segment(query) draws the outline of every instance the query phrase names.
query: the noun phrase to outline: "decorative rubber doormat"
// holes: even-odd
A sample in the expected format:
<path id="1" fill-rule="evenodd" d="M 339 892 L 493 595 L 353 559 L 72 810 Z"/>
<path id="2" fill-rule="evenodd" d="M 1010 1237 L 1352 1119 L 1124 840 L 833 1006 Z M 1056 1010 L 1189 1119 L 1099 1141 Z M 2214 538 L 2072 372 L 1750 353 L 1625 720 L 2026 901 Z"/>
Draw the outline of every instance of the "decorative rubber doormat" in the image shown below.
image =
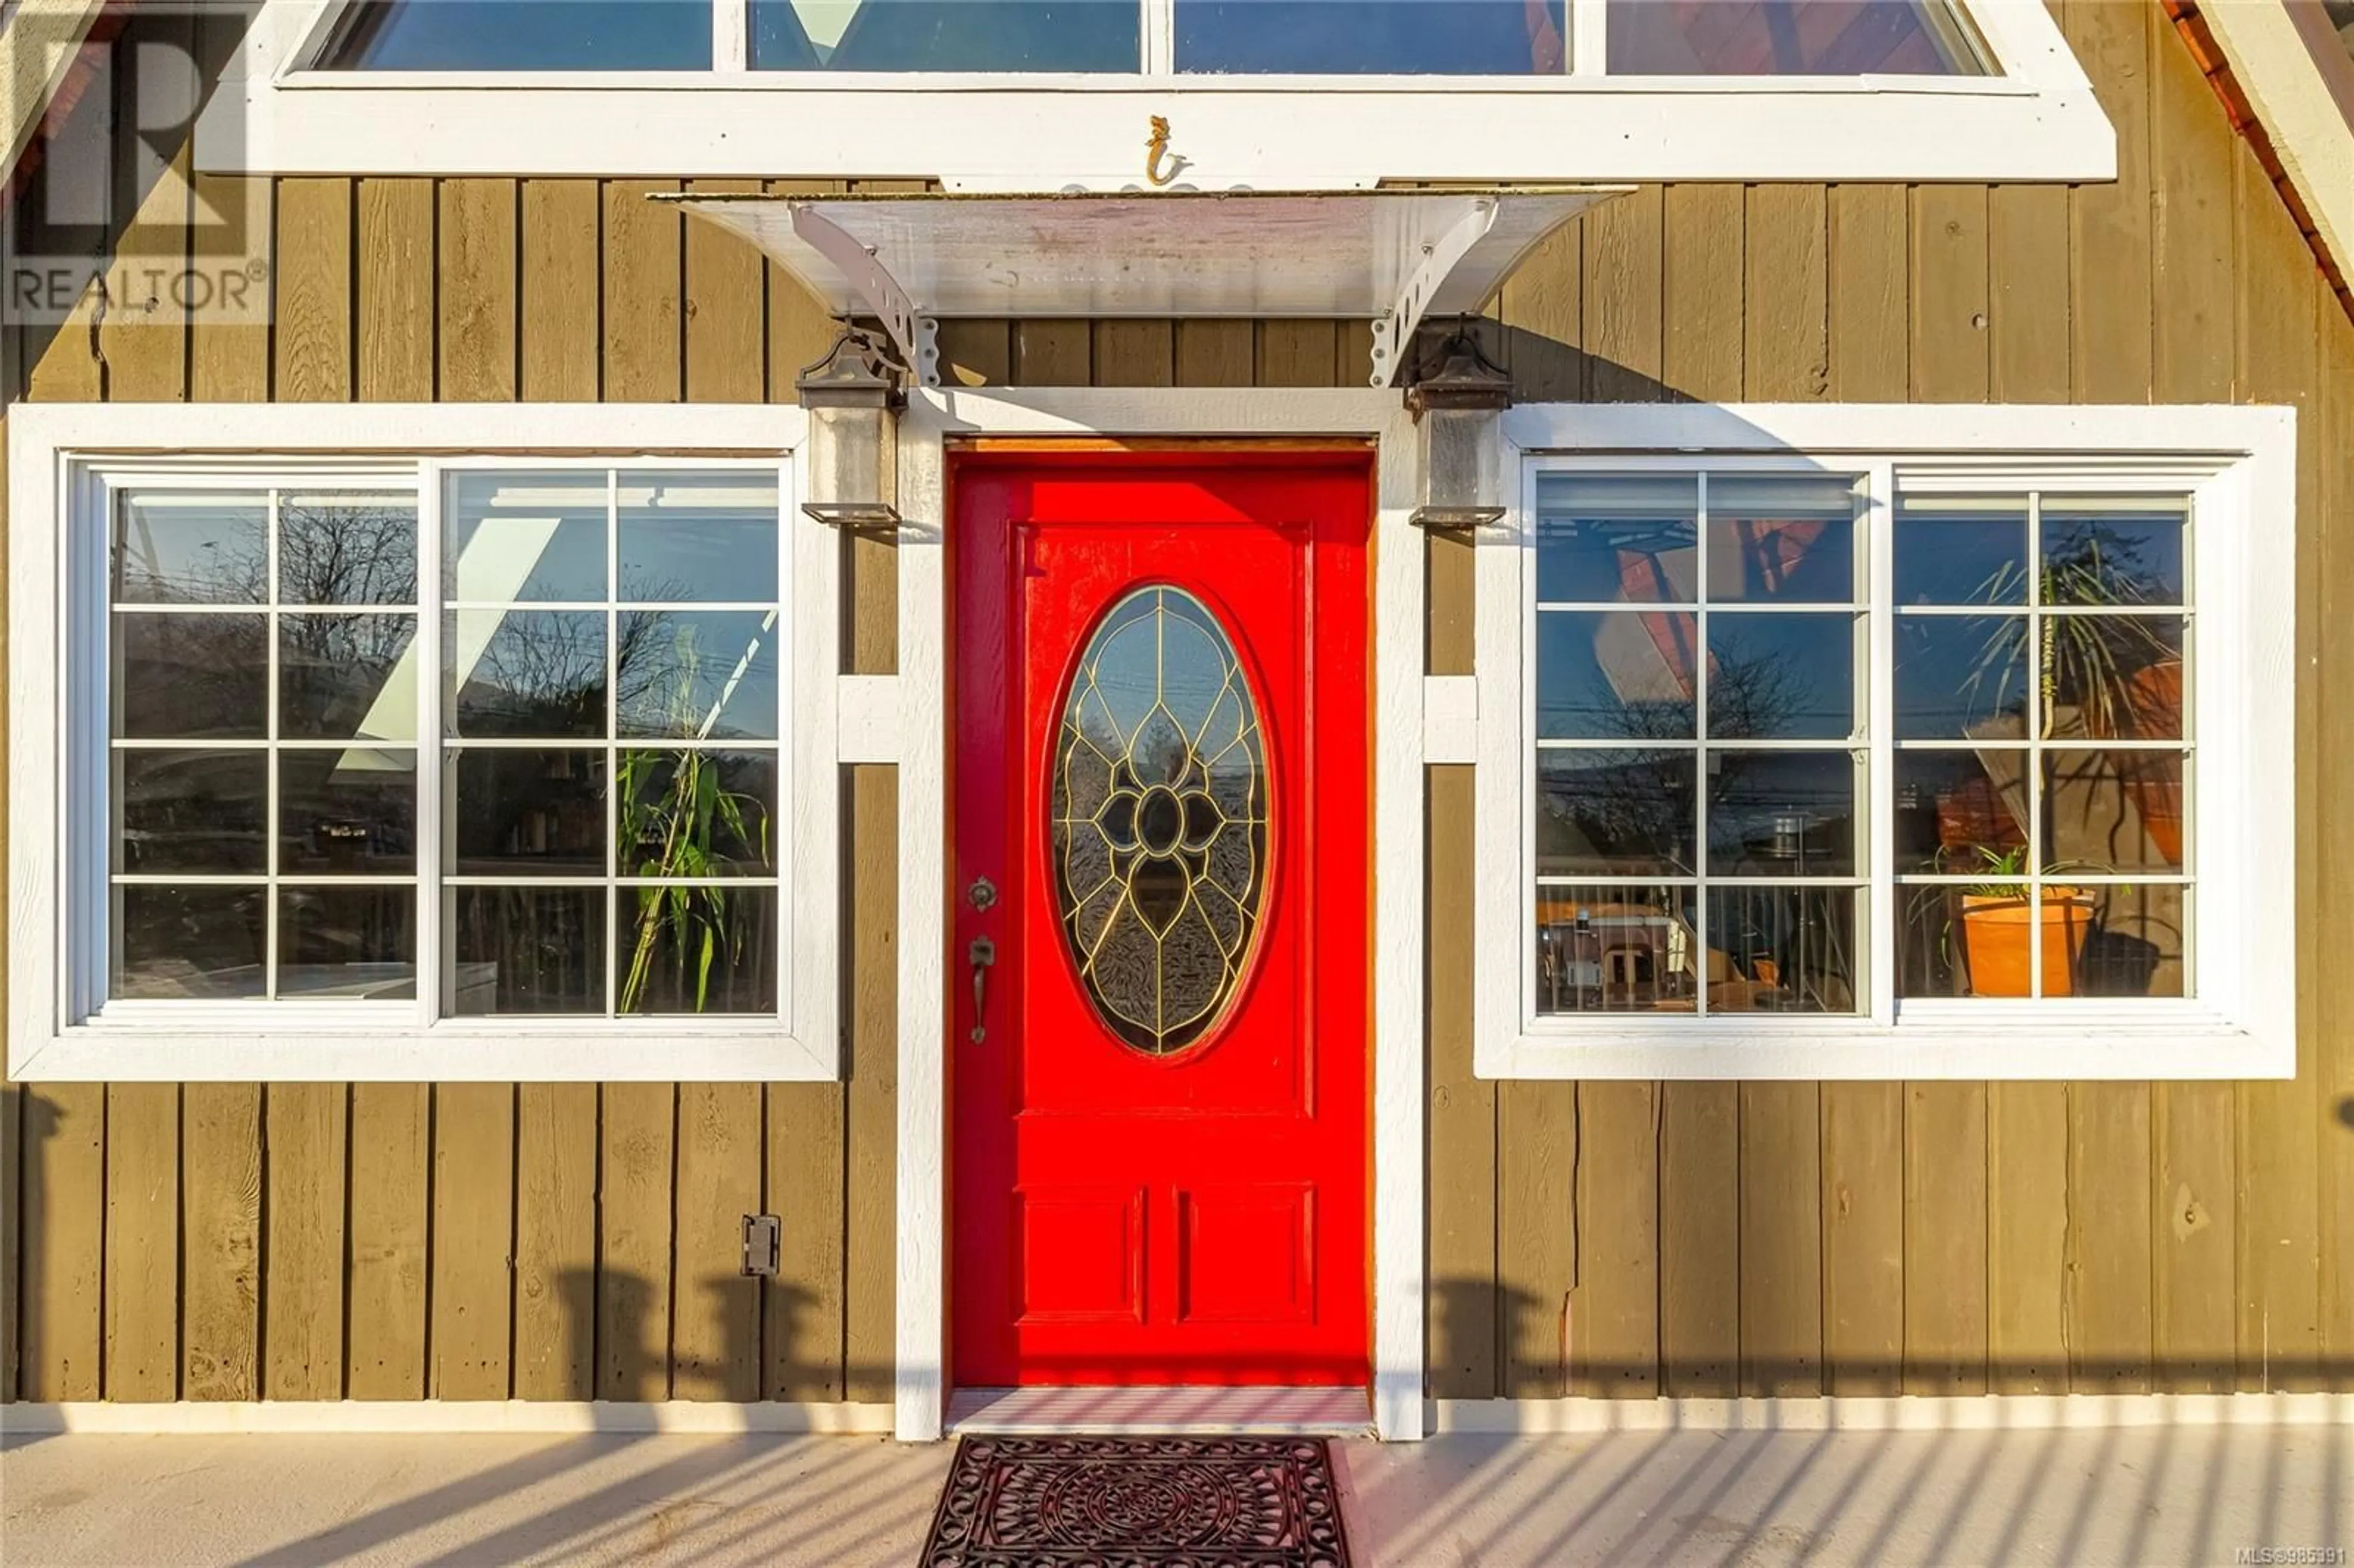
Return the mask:
<path id="1" fill-rule="evenodd" d="M 1312 1437 L 990 1437 L 960 1438 L 922 1560 L 923 1568 L 1351 1568 L 1328 1443 Z"/>

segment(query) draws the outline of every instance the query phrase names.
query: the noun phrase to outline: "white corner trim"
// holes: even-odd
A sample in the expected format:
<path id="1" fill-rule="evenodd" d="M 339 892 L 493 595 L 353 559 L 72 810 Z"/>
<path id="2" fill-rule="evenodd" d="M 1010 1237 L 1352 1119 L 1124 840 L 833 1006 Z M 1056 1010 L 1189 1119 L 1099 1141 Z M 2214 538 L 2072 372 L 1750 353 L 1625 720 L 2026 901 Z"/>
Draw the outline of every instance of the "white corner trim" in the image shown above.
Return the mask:
<path id="1" fill-rule="evenodd" d="M 793 1434 L 878 1435 L 891 1432 L 891 1406 L 875 1403 L 539 1402 L 425 1400 L 421 1401 L 229 1402 L 0 1404 L 0 1435 L 50 1435 L 543 1434 L 596 1433 L 684 1435 Z"/>
<path id="2" fill-rule="evenodd" d="M 1685 1079 L 2229 1079 L 2288 1077 L 2295 1073 L 2296 945 L 2280 938 L 2274 890 L 2296 865 L 2294 612 L 2276 587 L 2295 579 L 2296 413 L 2285 408 L 1808 405 L 1522 405 L 1503 416 L 1510 453 L 1524 471 L 1505 520 L 1479 541 L 1475 627 L 1479 673 L 1476 919 L 1491 937 L 1474 949 L 1475 1069 L 1482 1077 Z M 1870 475 L 1875 517 L 1884 516 L 1892 484 L 1950 492 L 2045 482 L 2191 494 L 2200 521 L 2191 538 L 2200 652 L 2193 669 L 2200 787 L 2193 792 L 2196 1000 L 1897 1001 L 1893 985 L 1878 985 L 1853 1019 L 1750 1013 L 1711 1019 L 1539 1016 L 1528 919 L 1527 565 L 1536 472 L 1552 468 L 1686 469 L 1711 464 L 1814 465 Z M 1884 918 L 1872 927 L 1876 972 L 1893 970 L 1893 939 Z M 1885 697 L 1867 735 L 1887 736 Z M 1887 561 L 1884 531 L 1872 536 L 1876 560 Z"/>
<path id="3" fill-rule="evenodd" d="M 1753 1398 L 1595 1398 L 1432 1401 L 1432 1431 L 1440 1434 L 1492 1434 L 1532 1436 L 1681 1431 L 1926 1433 L 1976 1431 L 2033 1431 L 2168 1427 L 2332 1427 L 2354 1425 L 2354 1395 L 2340 1393 L 2241 1393 L 2222 1394 L 2103 1394 Z"/>
<path id="4" fill-rule="evenodd" d="M 951 435 L 1331 436 L 1377 439 L 1373 577 L 1374 703 L 1373 1159 L 1373 1413 L 1379 1434 L 1393 1440 L 1419 1437 L 1424 1419 L 1423 923 L 1423 545 L 1406 516 L 1419 499 L 1419 461 L 1410 419 L 1397 393 L 1355 389 L 1069 389 L 980 392 L 949 387 L 916 394 L 900 426 L 900 899 L 896 1433 L 905 1441 L 938 1438 L 945 1417 L 947 1341 L 944 1000 L 949 881 L 945 609 L 946 440 Z"/>
<path id="5" fill-rule="evenodd" d="M 726 1081 L 830 1080 L 838 1075 L 838 801 L 834 747 L 840 551 L 833 533 L 803 518 L 797 504 L 803 411 L 769 405 L 29 404 L 9 410 L 8 628 L 13 645 L 9 741 L 8 1062 L 17 1080 L 181 1081 L 622 1081 L 652 1075 Z M 104 662 L 84 584 L 101 572 L 106 476 L 213 486 L 288 475 L 364 477 L 420 485 L 420 529 L 430 566 L 438 505 L 431 477 L 441 466 L 508 458 L 561 462 L 707 462 L 776 473 L 787 482 L 779 591 L 794 609 L 785 709 L 781 864 L 785 952 L 778 1018 L 750 1022 L 432 1018 L 417 1003 L 101 1004 L 95 926 L 69 934 L 68 919 L 89 920 L 104 832 L 80 810 L 102 705 L 90 684 Z"/>
<path id="6" fill-rule="evenodd" d="M 1477 759 L 1478 683 L 1475 676 L 1426 676 L 1424 681 L 1424 760 L 1428 764 L 1469 764 Z"/>

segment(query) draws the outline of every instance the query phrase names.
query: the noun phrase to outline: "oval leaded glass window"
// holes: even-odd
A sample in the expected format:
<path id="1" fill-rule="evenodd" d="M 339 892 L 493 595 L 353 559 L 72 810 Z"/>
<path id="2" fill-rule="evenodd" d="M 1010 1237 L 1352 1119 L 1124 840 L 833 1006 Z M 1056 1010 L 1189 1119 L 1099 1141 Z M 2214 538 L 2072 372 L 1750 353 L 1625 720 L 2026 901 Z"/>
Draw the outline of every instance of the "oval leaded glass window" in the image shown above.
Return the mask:
<path id="1" fill-rule="evenodd" d="M 1158 585 L 1134 590 L 1111 609 L 1078 656 L 1055 748 L 1050 812 L 1060 916 L 1082 984 L 1106 1026 L 1128 1044 L 1154 1055 L 1175 1052 L 1201 1038 L 1216 1022 L 1239 986 L 1267 886 L 1267 781 L 1259 715 L 1231 639 L 1209 608 L 1182 589 Z"/>

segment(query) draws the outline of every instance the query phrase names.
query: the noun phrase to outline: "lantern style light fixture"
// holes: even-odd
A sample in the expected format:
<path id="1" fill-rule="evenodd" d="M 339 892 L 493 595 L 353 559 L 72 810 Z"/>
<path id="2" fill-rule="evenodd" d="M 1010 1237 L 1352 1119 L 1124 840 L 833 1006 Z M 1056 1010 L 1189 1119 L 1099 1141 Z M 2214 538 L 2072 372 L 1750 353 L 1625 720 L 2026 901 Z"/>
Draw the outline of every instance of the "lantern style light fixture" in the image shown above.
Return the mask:
<path id="1" fill-rule="evenodd" d="M 846 324 L 825 355 L 803 369 L 795 385 L 809 418 L 806 515 L 827 525 L 853 529 L 894 528 L 902 521 L 896 505 L 896 418 L 905 403 L 899 366 L 888 348 L 873 332 Z"/>
<path id="2" fill-rule="evenodd" d="M 1406 390 L 1406 405 L 1417 421 L 1424 498 L 1409 518 L 1416 526 L 1451 532 L 1469 532 L 1500 520 L 1506 510 L 1501 498 L 1500 415 L 1512 402 L 1510 376 L 1486 357 L 1468 323 L 1460 324 L 1424 357 L 1436 366 L 1415 380 Z"/>

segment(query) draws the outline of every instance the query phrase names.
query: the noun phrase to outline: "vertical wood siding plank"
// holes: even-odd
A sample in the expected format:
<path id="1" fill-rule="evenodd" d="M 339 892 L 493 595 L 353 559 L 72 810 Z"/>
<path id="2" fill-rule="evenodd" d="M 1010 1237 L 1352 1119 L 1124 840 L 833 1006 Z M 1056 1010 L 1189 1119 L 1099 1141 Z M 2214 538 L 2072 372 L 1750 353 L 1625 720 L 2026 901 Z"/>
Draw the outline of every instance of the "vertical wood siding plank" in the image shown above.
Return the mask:
<path id="1" fill-rule="evenodd" d="M 676 1192 L 673 1396 L 680 1399 L 748 1402 L 758 1399 L 761 1370 L 759 1282 L 742 1274 L 742 1217 L 760 1211 L 762 1177 L 761 1103 L 758 1085 L 684 1084 L 679 1088 Z"/>
<path id="2" fill-rule="evenodd" d="M 780 1400 L 836 1401 L 843 1396 L 843 1310 L 845 1165 L 843 1087 L 836 1083 L 768 1086 L 767 1208 L 779 1216 L 781 1234 L 779 1274 L 763 1284 L 764 1348 L 763 1397 Z"/>
<path id="3" fill-rule="evenodd" d="M 181 1393 L 185 1399 L 249 1401 L 259 1398 L 260 1255 L 261 1201 L 261 1089 L 250 1084 L 191 1085 L 183 1091 L 182 1133 L 184 1181 Z"/>
<path id="4" fill-rule="evenodd" d="M 1009 382 L 1013 357 L 1011 323 L 1002 320 L 957 319 L 940 323 L 938 339 L 944 384 L 970 386 L 1001 386 Z"/>
<path id="5" fill-rule="evenodd" d="M 1746 194 L 1746 284 L 1744 396 L 1753 400 L 1795 401 L 1820 399 L 1829 396 L 1829 243 L 1828 188 L 1820 185 L 1775 185 L 1750 187 Z"/>
<path id="6" fill-rule="evenodd" d="M 796 381 L 801 370 L 821 359 L 835 339 L 836 323 L 821 301 L 782 267 L 771 261 L 764 263 L 769 355 L 768 398 L 777 402 L 798 402 Z M 771 181 L 765 187 L 772 195 L 816 195 L 843 189 L 843 181 Z M 943 323 L 943 379 L 953 384 L 956 373 L 944 351 L 948 327 Z"/>
<path id="7" fill-rule="evenodd" d="M 1092 363 L 1096 386 L 1163 387 L 1174 385 L 1175 368 L 1174 322 L 1144 320 L 1112 320 L 1095 323 Z"/>
<path id="8" fill-rule="evenodd" d="M 430 401 L 434 387 L 435 196 L 432 181 L 419 178 L 382 178 L 359 181 L 357 196 L 358 392 L 364 401 Z"/>
<path id="9" fill-rule="evenodd" d="M 1740 1087 L 1733 1083 L 1668 1082 L 1658 1086 L 1661 1128 L 1658 1143 L 1659 1353 L 1662 1393 L 1670 1395 L 1730 1397 L 1738 1392 L 1741 1369 L 1743 1200 Z"/>
<path id="10" fill-rule="evenodd" d="M 666 1400 L 672 1393 L 673 1234 L 676 1090 L 669 1084 L 626 1083 L 602 1086 L 599 1135 L 597 1354 L 598 1398 L 620 1401 Z"/>
<path id="11" fill-rule="evenodd" d="M 1487 1399 L 1500 1394 L 1497 1344 L 1497 1085 L 1479 1078 L 1472 1070 L 1473 1038 L 1471 1020 L 1473 811 L 1472 769 L 1465 765 L 1427 768 L 1425 895 L 1428 947 L 1426 961 L 1426 1022 L 1429 1071 L 1426 1169 L 1429 1174 L 1427 1341 L 1429 1398 Z"/>
<path id="12" fill-rule="evenodd" d="M 899 999 L 896 978 L 899 779 L 896 768 L 870 765 L 853 768 L 850 779 L 850 918 L 846 926 L 851 1025 L 851 1062 L 847 1093 L 847 1176 L 844 1286 L 846 1396 L 854 1401 L 887 1401 L 893 1396 L 896 1329 L 896 1241 L 897 1041 Z"/>
<path id="13" fill-rule="evenodd" d="M 509 1397 L 514 1243 L 516 1089 L 509 1084 L 462 1083 L 440 1085 L 434 1089 L 429 1397 L 450 1400 L 500 1400 Z"/>
<path id="14" fill-rule="evenodd" d="M 23 1104 L 21 1089 L 5 1080 L 5 1069 L 0 1069 L 0 1306 L 4 1306 L 8 1319 L 0 1327 L 0 1404 L 16 1401 L 18 1395 L 19 1327 L 25 1316 L 26 1298 L 20 1294 L 20 1243 Z M 5 482 L 5 458 L 0 458 L 0 482 Z M 5 445 L 5 431 L 0 431 L 0 445 Z"/>
<path id="15" fill-rule="evenodd" d="M 414 1400 L 425 1393 L 430 1089 L 422 1084 L 358 1084 L 352 1086 L 350 1107 L 347 1340 L 347 1397 L 357 1400 Z"/>
<path id="16" fill-rule="evenodd" d="M 513 179 L 446 180 L 440 185 L 438 237 L 440 273 L 438 302 L 440 398 L 451 402 L 504 402 L 515 398 L 518 382 L 518 185 Z"/>
<path id="17" fill-rule="evenodd" d="M 2004 185 L 1989 192 L 1989 392 L 1997 402 L 2064 403 L 2070 398 L 2071 378 L 2068 271 L 2069 233 L 2066 190 L 2056 185 Z"/>
<path id="18" fill-rule="evenodd" d="M 1577 1181 L 1586 1153 L 1578 1125 L 1578 1086 L 1533 1080 L 1500 1082 L 1495 1086 L 1497 1357 L 1502 1397 L 1554 1399 L 1575 1387 L 1569 1359 L 1574 1293 L 1578 1289 L 1579 1229 L 1585 1223 Z M 1598 1356 L 1620 1361 L 1628 1334 L 1602 1334 L 1595 1346 Z M 1656 1343 L 1656 1298 L 1645 1312 L 1644 1338 Z"/>
<path id="19" fill-rule="evenodd" d="M 106 367 L 105 395 L 110 401 L 178 401 L 186 397 L 187 266 L 191 239 L 190 174 L 193 139 L 182 143 L 166 169 L 160 172 L 119 238 L 107 273 L 108 307 L 100 325 L 100 351 Z M 170 42 L 193 48 L 193 17 L 162 18 L 159 28 Z"/>
<path id="20" fill-rule="evenodd" d="M 2068 7 L 2062 30 L 2116 133 L 2117 180 L 2071 186 L 2073 370 L 2076 400 L 2086 402 L 2142 402 L 2150 397 L 2152 321 L 2149 71 L 2154 27 L 2172 32 L 2155 5 L 2081 4 Z M 2169 313 L 2185 306 L 2171 298 L 2165 304 Z"/>
<path id="21" fill-rule="evenodd" d="M 2225 402 L 2232 397 L 2235 346 L 2233 170 L 2237 136 L 2218 107 L 2213 90 L 2175 27 L 2159 27 L 2152 58 L 2150 130 L 2151 232 L 2155 294 L 2164 306 L 2152 312 L 2152 396 L 2160 402 Z"/>
<path id="22" fill-rule="evenodd" d="M 2072 1353 L 2071 1384 L 2075 1393 L 2147 1392 L 2150 1382 L 2152 1284 L 2152 1137 L 2149 1087 L 2145 1083 L 2080 1083 L 2071 1089 L 2071 1168 L 2067 1173 L 2070 1216 L 2069 1344 Z"/>
<path id="23" fill-rule="evenodd" d="M 684 219 L 685 291 L 685 389 L 688 401 L 763 401 L 766 377 L 764 258 L 749 242 L 701 218 Z M 752 193 L 762 189 L 758 181 L 699 180 L 687 187 L 698 193 Z"/>
<path id="24" fill-rule="evenodd" d="M 2003 1393 L 2066 1393 L 2070 1376 L 2069 1283 L 2071 1140 L 2068 1085 L 2043 1083 L 1998 1083 L 1988 1086 L 1988 1265 L 1989 1392 Z"/>
<path id="25" fill-rule="evenodd" d="M 1910 395 L 1910 229 L 1907 192 L 1894 185 L 1840 185 L 1829 191 L 1829 355 L 1832 396 L 1842 401 L 1903 401 Z"/>
<path id="26" fill-rule="evenodd" d="M 2158 1086 L 2153 1105 L 2153 1269 L 2152 1339 L 2158 1386 L 2168 1393 L 2226 1393 L 2235 1384 L 2237 1213 L 2234 1171 L 2238 1157 L 2234 1092 L 2230 1084 L 2169 1084 Z"/>
<path id="27" fill-rule="evenodd" d="M 1585 291 L 1582 313 L 1587 351 L 1590 396 L 1596 402 L 1655 401 L 1661 396 L 1663 259 L 1662 254 L 1663 194 L 1659 186 L 1645 186 L 1591 210 L 1585 217 Z"/>
<path id="28" fill-rule="evenodd" d="M 1083 319 L 1023 319 L 1012 323 L 1012 384 L 1023 387 L 1086 387 L 1092 377 L 1090 324 Z"/>
<path id="29" fill-rule="evenodd" d="M 1829 1083 L 1822 1086 L 1823 1332 L 1828 1389 L 1832 1394 L 1892 1395 L 1901 1393 L 1903 1348 L 1903 1086 L 1882 1083 Z"/>
<path id="30" fill-rule="evenodd" d="M 1369 385 L 1373 371 L 1373 332 L 1372 321 L 1352 319 L 1336 323 L 1335 356 L 1332 385 L 1337 387 L 1356 388 Z"/>
<path id="31" fill-rule="evenodd" d="M 2318 973 L 2326 949 L 2321 943 L 2319 857 L 2300 855 L 2296 907 L 2298 913 L 2297 1077 L 2239 1085 L 2239 1366 L 2241 1387 L 2302 1389 L 2316 1383 L 2319 1346 L 2318 1190 Z M 2320 443 L 2312 436 L 2318 369 L 2314 325 L 2317 276 L 2304 243 L 2249 148 L 2235 147 L 2238 353 L 2242 395 L 2257 403 L 2296 405 L 2299 419 L 2298 545 L 2301 563 L 2324 562 L 2327 534 L 2319 506 Z M 2322 643 L 2317 612 L 2323 571 L 2306 568 L 2297 574 L 2297 668 L 2310 671 Z M 2296 743 L 2300 758 L 2317 758 L 2318 716 L 2313 679 L 2296 683 Z M 2323 821 L 2316 766 L 2297 768 L 2296 821 L 2308 823 Z"/>
<path id="32" fill-rule="evenodd" d="M 1987 1295 L 1987 1087 L 1976 1083 L 1914 1083 L 1907 1086 L 1905 1188 L 1905 1393 L 1948 1394 L 1983 1393 L 1985 1388 L 1988 1320 Z"/>
<path id="33" fill-rule="evenodd" d="M 344 1357 L 347 1089 L 339 1084 L 271 1084 L 265 1097 L 266 1226 L 261 1271 L 263 1291 L 264 1399 L 330 1400 L 345 1396 Z"/>
<path id="34" fill-rule="evenodd" d="M 519 358 L 522 397 L 528 401 L 591 401 L 599 395 L 601 325 L 600 233 L 601 197 L 597 183 L 589 180 L 526 180 L 521 189 Z"/>
<path id="35" fill-rule="evenodd" d="M 268 321 L 272 249 L 274 182 L 265 177 L 198 173 L 193 179 L 195 222 L 191 248 L 199 275 L 212 281 L 213 297 L 207 307 L 192 311 L 189 325 L 189 397 L 202 402 L 258 402 L 270 397 L 270 330 Z"/>
<path id="36" fill-rule="evenodd" d="M 1334 385 L 1333 369 L 1337 357 L 1337 329 L 1334 322 L 1324 320 L 1269 320 L 1257 323 L 1256 383 L 1262 387 L 1330 387 Z"/>
<path id="37" fill-rule="evenodd" d="M 1570 1387 L 1574 1393 L 1641 1398 L 1659 1393 L 1659 1143 L 1661 1134 L 1657 1085 L 1639 1083 L 1584 1083 L 1576 1086 L 1575 1119 L 1563 1156 L 1574 1162 L 1575 1245 L 1571 1260 Z M 1500 1160 L 1512 1159 L 1505 1128 L 1500 1125 Z"/>
<path id="38" fill-rule="evenodd" d="M 1744 346 L 1744 197 L 1742 186 L 1730 185 L 1682 185 L 1668 186 L 1662 196 L 1662 378 L 1672 393 L 1705 401 L 1737 401 L 1742 396 Z M 1786 302 L 1776 301 L 1770 309 L 1778 313 Z"/>
<path id="39" fill-rule="evenodd" d="M 580 1402 L 597 1397 L 599 1093 L 594 1084 L 525 1084 L 518 1088 L 514 1342 L 514 1398 Z"/>
<path id="40" fill-rule="evenodd" d="M 117 1084 L 108 1088 L 104 1295 L 105 1308 L 105 1397 L 117 1401 L 170 1402 L 178 1394 L 180 1205 L 179 1088 L 170 1084 Z"/>
<path id="41" fill-rule="evenodd" d="M 2321 1265 L 2320 1336 L 2328 1387 L 2340 1392 L 2354 1388 L 2354 980 L 2341 965 L 2332 965 L 2320 980 L 2317 1114 L 2319 1146 L 2317 1223 Z M 2303 440 L 2318 443 L 2326 461 L 2320 480 L 2331 525 L 2341 531 L 2354 521 L 2354 325 L 2326 290 L 2315 290 L 2323 382 L 2322 419 Z M 2323 907 L 2313 916 L 2338 930 L 2347 918 L 2345 888 L 2354 870 L 2354 823 L 2343 810 L 2332 810 L 2321 820 Z M 2325 729 L 2318 769 L 2324 799 L 2343 800 L 2349 788 L 2346 727 L 2341 723 Z M 2336 617 L 2353 598 L 2346 584 L 2354 553 L 2334 537 L 2325 558 L 2327 616 Z M 2354 643 L 2338 636 L 2320 640 L 2324 694 L 2354 691 L 2354 673 L 2347 667 Z"/>
<path id="42" fill-rule="evenodd" d="M 603 185 L 603 397 L 608 401 L 671 402 L 681 398 L 684 357 L 680 295 L 684 219 L 676 207 L 646 199 L 652 192 L 678 190 L 678 182 L 610 181 Z"/>
<path id="43" fill-rule="evenodd" d="M 1585 345 L 1584 316 L 1585 221 L 1579 217 L 1549 237 L 1505 280 L 1497 312 L 1504 328 L 1504 359 L 1512 375 L 1516 397 L 1527 401 L 1583 401 L 1587 396 L 1588 365 Z"/>
<path id="44" fill-rule="evenodd" d="M 20 1087 L 23 1188 L 20 1351 L 18 1393 L 25 1400 L 39 1402 L 83 1401 L 100 1398 L 106 1096 L 102 1086 L 42 1084 Z"/>
<path id="45" fill-rule="evenodd" d="M 1741 1393 L 1753 1397 L 1815 1395 L 1823 1390 L 1823 1292 L 1821 1190 L 1822 1128 L 1819 1086 L 1808 1083 L 1747 1083 L 1741 1086 L 1739 1222 Z"/>
<path id="46" fill-rule="evenodd" d="M 284 401 L 347 401 L 353 397 L 352 334 L 353 278 L 352 268 L 353 189 L 348 179 L 306 177 L 281 180 L 276 190 L 273 331 L 275 398 Z"/>
<path id="47" fill-rule="evenodd" d="M 1253 384 L 1255 346 L 1253 324 L 1246 321 L 1219 320 L 1189 320 L 1177 323 L 1175 332 L 1176 385 L 1182 387 L 1246 387 Z"/>
<path id="48" fill-rule="evenodd" d="M 1988 193 L 1982 185 L 1926 185 L 1913 190 L 1913 396 L 1916 400 L 1983 402 L 1990 391 Z"/>

